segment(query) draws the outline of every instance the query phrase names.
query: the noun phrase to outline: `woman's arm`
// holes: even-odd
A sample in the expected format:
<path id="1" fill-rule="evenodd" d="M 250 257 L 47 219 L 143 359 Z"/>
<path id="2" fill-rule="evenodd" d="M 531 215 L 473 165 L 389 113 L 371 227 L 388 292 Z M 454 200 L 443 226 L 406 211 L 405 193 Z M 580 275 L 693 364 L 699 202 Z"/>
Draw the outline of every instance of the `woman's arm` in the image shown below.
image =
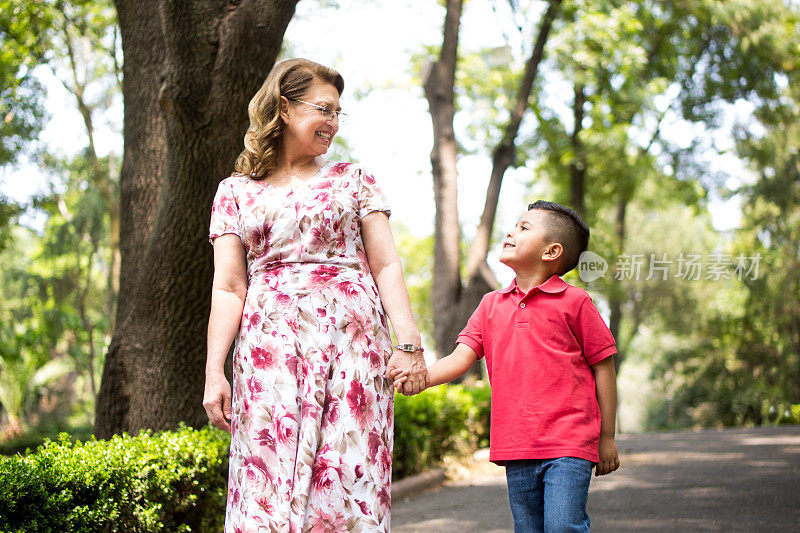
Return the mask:
<path id="1" fill-rule="evenodd" d="M 207 345 L 206 377 L 203 404 L 212 424 L 230 433 L 231 403 L 231 388 L 224 374 L 224 364 L 230 347 L 238 331 L 247 290 L 247 280 L 245 250 L 240 238 L 233 234 L 224 234 L 214 239 L 214 275 L 213 279 L 211 308 L 208 328 Z"/>
<path id="2" fill-rule="evenodd" d="M 367 260 L 378 290 L 382 304 L 388 316 L 398 343 L 409 343 L 420 346 L 421 336 L 414 320 L 407 288 L 403 276 L 402 264 L 396 249 L 387 214 L 381 211 L 374 211 L 365 216 L 361 222 L 361 229 Z M 395 349 L 389 363 L 389 368 L 401 368 L 409 371 L 408 379 L 404 385 L 404 392 L 418 392 L 427 386 L 427 375 L 425 362 L 421 352 L 410 354 Z"/>

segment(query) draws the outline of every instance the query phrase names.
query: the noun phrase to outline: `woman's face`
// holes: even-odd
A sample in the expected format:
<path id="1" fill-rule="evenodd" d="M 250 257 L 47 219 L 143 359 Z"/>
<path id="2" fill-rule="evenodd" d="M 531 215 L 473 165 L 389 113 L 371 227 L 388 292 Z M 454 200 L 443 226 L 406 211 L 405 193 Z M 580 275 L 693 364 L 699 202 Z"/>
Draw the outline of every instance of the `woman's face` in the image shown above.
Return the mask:
<path id="1" fill-rule="evenodd" d="M 314 106 L 324 107 L 328 106 L 340 111 L 338 90 L 332 85 L 315 79 L 304 96 L 300 98 L 304 103 L 296 101 L 291 102 L 282 97 L 283 109 L 281 115 L 285 125 L 282 148 L 296 157 L 311 156 L 315 157 L 326 153 L 338 130 L 338 116 L 327 118 L 323 115 L 322 110 Z"/>

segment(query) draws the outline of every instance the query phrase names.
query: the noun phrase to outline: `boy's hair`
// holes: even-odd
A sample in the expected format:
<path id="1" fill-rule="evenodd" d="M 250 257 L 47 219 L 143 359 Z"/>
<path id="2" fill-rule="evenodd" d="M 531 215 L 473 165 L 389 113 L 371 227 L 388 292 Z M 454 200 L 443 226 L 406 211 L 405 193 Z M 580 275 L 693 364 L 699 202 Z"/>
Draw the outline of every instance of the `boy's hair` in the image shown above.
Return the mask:
<path id="1" fill-rule="evenodd" d="M 561 243 L 563 250 L 563 256 L 559 266 L 559 275 L 563 275 L 578 265 L 580 255 L 588 248 L 590 230 L 578 214 L 570 208 L 554 202 L 540 200 L 528 205 L 528 210 L 541 210 L 549 212 L 545 223 L 545 237 L 548 241 Z"/>

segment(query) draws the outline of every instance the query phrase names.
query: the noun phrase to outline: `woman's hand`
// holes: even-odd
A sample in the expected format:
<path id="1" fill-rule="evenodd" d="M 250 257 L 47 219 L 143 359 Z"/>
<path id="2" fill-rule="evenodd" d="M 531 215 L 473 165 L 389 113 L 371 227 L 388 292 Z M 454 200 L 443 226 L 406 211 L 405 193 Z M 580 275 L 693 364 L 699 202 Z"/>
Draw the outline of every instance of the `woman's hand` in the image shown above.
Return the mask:
<path id="1" fill-rule="evenodd" d="M 203 404 L 209 419 L 213 425 L 227 432 L 231 433 L 231 427 L 229 422 L 231 419 L 231 387 L 223 372 L 216 372 L 214 373 L 207 373 L 206 377 Z"/>
<path id="2" fill-rule="evenodd" d="M 406 395 L 411 395 L 419 393 L 428 387 L 429 383 L 427 368 L 422 351 L 411 353 L 395 349 L 387 365 L 387 370 L 385 375 L 387 379 L 394 380 L 397 371 L 403 372 L 405 381 L 398 390 Z"/>

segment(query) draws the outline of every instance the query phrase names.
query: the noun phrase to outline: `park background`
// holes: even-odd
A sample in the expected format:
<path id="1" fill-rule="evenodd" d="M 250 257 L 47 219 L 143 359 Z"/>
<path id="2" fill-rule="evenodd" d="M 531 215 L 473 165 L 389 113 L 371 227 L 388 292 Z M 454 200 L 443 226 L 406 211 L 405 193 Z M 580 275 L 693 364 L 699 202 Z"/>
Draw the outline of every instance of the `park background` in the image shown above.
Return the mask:
<path id="1" fill-rule="evenodd" d="M 792 0 L 468 0 L 357 0 L 143 2 L 2 0 L 0 4 L 0 402 L 0 442 L 11 451 L 64 431 L 78 438 L 205 424 L 201 402 L 212 251 L 206 240 L 210 205 L 217 183 L 230 172 L 246 126 L 246 104 L 276 59 L 302 56 L 337 68 L 346 80 L 341 102 L 348 116 L 328 157 L 356 161 L 373 173 L 391 201 L 392 225 L 428 358 L 446 354 L 483 293 L 511 282 L 512 272 L 496 261 L 498 243 L 531 201 L 542 198 L 567 203 L 583 214 L 593 231 L 590 247 L 608 266 L 603 276 L 586 282 L 574 271 L 567 280 L 588 290 L 617 338 L 620 393 L 619 431 L 800 423 L 800 5 Z M 484 374 L 477 368 L 465 383 L 479 388 Z"/>

